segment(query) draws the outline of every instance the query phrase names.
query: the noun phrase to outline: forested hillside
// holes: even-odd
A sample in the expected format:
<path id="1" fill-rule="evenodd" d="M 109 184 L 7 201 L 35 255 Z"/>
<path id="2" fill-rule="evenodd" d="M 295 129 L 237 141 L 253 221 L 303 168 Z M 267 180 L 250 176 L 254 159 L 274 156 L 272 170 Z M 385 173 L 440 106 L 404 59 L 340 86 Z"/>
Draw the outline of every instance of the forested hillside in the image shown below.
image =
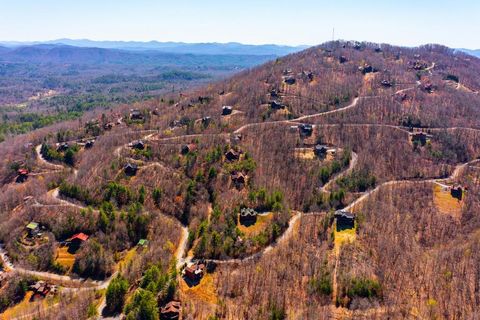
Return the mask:
<path id="1" fill-rule="evenodd" d="M 168 92 L 155 99 L 122 104 L 113 109 L 88 113 L 75 120 L 62 122 L 10 138 L 1 143 L 0 239 L 5 299 L 0 300 L 0 311 L 38 316 L 43 319 L 125 315 L 129 319 L 165 319 L 172 314 L 189 319 L 473 319 L 480 317 L 478 234 L 480 226 L 480 59 L 437 45 L 408 48 L 368 43 L 333 41 L 243 71 L 231 77 L 188 90 Z M 30 291 L 24 287 L 42 279 L 61 288 L 43 304 L 20 302 Z"/>
<path id="2" fill-rule="evenodd" d="M 87 112 L 97 109 L 104 111 L 122 104 L 130 104 L 151 99 L 167 92 L 178 92 L 229 76 L 244 69 L 258 65 L 274 58 L 274 54 L 261 54 L 251 55 L 238 52 L 203 54 L 175 53 L 143 50 L 137 51 L 88 47 L 76 47 L 58 44 L 41 44 L 32 46 L 0 47 L 0 142 L 9 136 L 24 133 L 62 121 L 77 119 Z"/>

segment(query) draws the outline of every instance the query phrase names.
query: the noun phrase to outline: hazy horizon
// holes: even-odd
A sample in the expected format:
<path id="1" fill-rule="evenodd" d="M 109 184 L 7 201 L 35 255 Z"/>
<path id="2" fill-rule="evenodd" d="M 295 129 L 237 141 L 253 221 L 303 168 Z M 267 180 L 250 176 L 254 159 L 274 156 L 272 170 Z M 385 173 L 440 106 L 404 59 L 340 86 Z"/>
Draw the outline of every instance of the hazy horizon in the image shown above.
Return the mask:
<path id="1" fill-rule="evenodd" d="M 420 3 L 412 0 L 395 3 L 374 0 L 362 1 L 344 0 L 335 2 L 304 0 L 295 2 L 266 0 L 261 3 L 249 0 L 238 3 L 227 3 L 217 0 L 208 0 L 198 3 L 191 0 L 172 2 L 147 0 L 125 3 L 111 0 L 101 1 L 86 0 L 79 3 L 67 3 L 57 0 L 45 0 L 40 3 L 32 0 L 21 0 L 3 4 L 0 14 L 0 40 L 6 42 L 41 42 L 62 39 L 86 39 L 94 41 L 117 41 L 207 43 L 226 43 L 235 42 L 254 45 L 269 44 L 294 46 L 303 45 L 311 46 L 331 40 L 335 29 L 335 39 L 366 41 L 412 47 L 424 44 L 436 43 L 455 48 L 480 49 L 480 39 L 470 36 L 480 32 L 480 25 L 477 21 L 477 14 L 480 10 L 480 3 L 470 0 L 461 0 L 456 2 L 427 0 Z"/>

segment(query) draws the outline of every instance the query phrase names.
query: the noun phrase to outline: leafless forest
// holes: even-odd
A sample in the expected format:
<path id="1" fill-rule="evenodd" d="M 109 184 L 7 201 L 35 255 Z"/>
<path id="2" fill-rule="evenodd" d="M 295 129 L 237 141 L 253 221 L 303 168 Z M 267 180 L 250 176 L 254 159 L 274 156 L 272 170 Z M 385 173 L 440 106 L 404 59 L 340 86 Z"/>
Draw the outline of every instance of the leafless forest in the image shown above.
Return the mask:
<path id="1" fill-rule="evenodd" d="M 5 277 L 0 294 L 16 298 L 16 303 L 1 301 L 0 312 L 14 308 L 22 296 L 14 290 L 22 278 L 30 284 L 39 278 L 58 283 L 63 289 L 49 309 L 39 307 L 24 314 L 47 319 L 87 319 L 106 311 L 132 319 L 143 319 L 142 312 L 150 312 L 151 319 L 161 319 L 161 310 L 169 301 L 180 301 L 182 319 L 477 319 L 480 315 L 478 238 L 480 201 L 480 139 L 480 60 L 442 46 L 431 45 L 414 48 L 335 41 L 281 58 L 195 90 L 167 95 L 131 105 L 122 105 L 108 113 L 90 112 L 77 121 L 63 122 L 0 142 L 0 239 Z M 58 251 L 78 233 L 89 236 L 74 255 L 70 270 L 58 262 Z M 196 285 L 187 285 L 184 268 L 197 261 L 207 264 L 205 275 Z M 355 228 L 340 232 L 333 212 L 344 208 L 355 216 Z M 31 221 L 41 225 L 42 239 L 27 243 L 26 227 Z M 251 208 L 256 214 L 254 226 L 243 225 L 240 214 Z M 109 297 L 116 284 L 125 292 L 116 300 Z M 29 169 L 27 181 L 17 182 L 20 168 Z M 325 146 L 329 154 L 319 156 L 317 146 Z M 448 191 L 460 185 L 461 197 Z M 63 142 L 69 142 L 65 152 L 60 149 Z M 93 146 L 85 146 L 89 139 L 95 139 Z"/>

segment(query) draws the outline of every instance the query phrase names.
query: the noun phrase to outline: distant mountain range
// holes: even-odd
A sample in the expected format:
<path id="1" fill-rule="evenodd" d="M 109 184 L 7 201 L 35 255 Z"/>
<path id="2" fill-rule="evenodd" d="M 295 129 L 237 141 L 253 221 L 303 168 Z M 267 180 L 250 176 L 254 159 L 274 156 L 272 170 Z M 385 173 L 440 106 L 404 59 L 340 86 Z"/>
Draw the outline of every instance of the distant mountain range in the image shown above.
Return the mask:
<path id="1" fill-rule="evenodd" d="M 0 45 L 6 47 L 17 47 L 43 45 L 66 45 L 76 47 L 89 48 L 118 49 L 132 51 L 156 51 L 170 53 L 192 54 L 229 55 L 256 55 L 267 56 L 265 55 L 281 56 L 301 51 L 309 46 L 288 46 L 268 44 L 262 45 L 248 45 L 234 42 L 228 43 L 194 43 L 172 42 L 164 42 L 152 41 L 148 42 L 128 41 L 95 41 L 84 39 L 79 40 L 65 39 L 56 40 L 40 42 L 0 42 Z"/>
<path id="2" fill-rule="evenodd" d="M 165 52 L 157 50 L 132 51 L 123 49 L 111 49 L 92 47 L 79 47 L 61 44 L 37 44 L 33 45 L 0 47 L 0 62 L 9 63 L 61 64 L 96 65 L 135 65 L 173 67 L 182 67 L 207 68 L 211 67 L 220 68 L 246 68 L 261 64 L 278 56 L 274 54 L 265 55 L 253 54 L 209 54 L 170 52 Z"/>
<path id="3" fill-rule="evenodd" d="M 469 54 L 480 58 L 480 49 L 475 50 L 467 49 L 459 49 L 459 50 Z"/>

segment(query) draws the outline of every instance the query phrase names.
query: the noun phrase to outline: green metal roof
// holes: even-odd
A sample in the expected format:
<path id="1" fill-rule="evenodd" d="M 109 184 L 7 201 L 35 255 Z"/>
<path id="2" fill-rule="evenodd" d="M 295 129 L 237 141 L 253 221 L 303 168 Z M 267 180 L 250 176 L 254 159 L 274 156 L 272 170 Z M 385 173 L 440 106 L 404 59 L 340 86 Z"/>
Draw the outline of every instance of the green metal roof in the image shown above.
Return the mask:
<path id="1" fill-rule="evenodd" d="M 138 245 L 143 246 L 147 245 L 148 244 L 148 240 L 144 239 L 140 239 L 138 242 Z"/>
<path id="2" fill-rule="evenodd" d="M 38 226 L 38 223 L 34 222 L 30 222 L 26 227 L 28 229 L 34 230 L 34 229 L 38 228 L 39 224 Z"/>

